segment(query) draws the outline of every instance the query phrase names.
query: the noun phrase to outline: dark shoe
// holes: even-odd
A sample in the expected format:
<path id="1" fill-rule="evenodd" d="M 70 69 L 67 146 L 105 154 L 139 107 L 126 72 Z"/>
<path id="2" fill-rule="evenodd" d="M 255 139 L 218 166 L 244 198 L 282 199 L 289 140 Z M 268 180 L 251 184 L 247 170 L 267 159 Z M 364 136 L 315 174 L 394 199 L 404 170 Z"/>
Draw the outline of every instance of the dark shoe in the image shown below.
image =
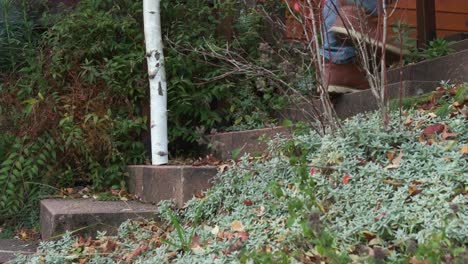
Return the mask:
<path id="1" fill-rule="evenodd" d="M 326 63 L 325 66 L 324 78 L 325 82 L 325 87 L 329 86 L 328 87 L 328 93 L 337 93 L 341 94 L 346 93 L 350 93 L 368 89 L 370 88 L 364 72 L 357 65 L 353 63 L 345 64 L 340 64 Z"/>
<path id="2" fill-rule="evenodd" d="M 354 41 L 363 41 L 374 48 L 377 47 L 382 48 L 383 44 L 383 29 L 382 24 L 378 22 L 378 17 L 367 15 L 362 8 L 359 8 L 354 5 L 347 5 L 341 7 L 339 15 L 334 25 L 330 30 L 331 31 L 337 34 L 338 37 L 345 40 L 351 40 L 352 45 Z M 387 55 L 393 60 L 399 58 L 401 52 L 402 56 L 410 54 L 409 50 L 401 47 L 400 43 L 397 43 L 397 37 L 392 30 L 387 30 L 387 37 L 385 47 Z"/>

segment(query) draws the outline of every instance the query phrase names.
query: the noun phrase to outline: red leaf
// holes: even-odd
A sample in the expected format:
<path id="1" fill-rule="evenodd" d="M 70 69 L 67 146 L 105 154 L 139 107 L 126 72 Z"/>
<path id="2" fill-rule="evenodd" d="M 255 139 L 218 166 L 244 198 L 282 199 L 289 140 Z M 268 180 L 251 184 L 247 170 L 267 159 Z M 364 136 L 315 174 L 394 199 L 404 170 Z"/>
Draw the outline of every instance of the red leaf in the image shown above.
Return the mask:
<path id="1" fill-rule="evenodd" d="M 421 134 L 425 135 L 434 134 L 438 134 L 443 132 L 445 128 L 445 125 L 437 123 L 438 124 L 434 124 L 424 129 Z"/>
<path id="2" fill-rule="evenodd" d="M 254 203 L 252 200 L 248 199 L 247 199 L 243 201 L 244 205 L 248 206 L 252 206 Z"/>
<path id="3" fill-rule="evenodd" d="M 311 167 L 310 172 L 309 170 L 310 175 L 314 175 L 316 171 L 317 170 L 313 167 Z"/>
<path id="4" fill-rule="evenodd" d="M 237 233 L 239 237 L 239 238 L 241 241 L 245 241 L 249 238 L 249 234 L 246 232 L 239 232 Z"/>
<path id="5" fill-rule="evenodd" d="M 299 12 L 300 11 L 300 7 L 298 3 L 299 2 L 295 2 L 293 6 L 294 11 Z"/>
<path id="6" fill-rule="evenodd" d="M 352 177 L 348 174 L 346 174 L 343 178 L 343 184 L 348 184 L 348 183 L 351 178 Z"/>

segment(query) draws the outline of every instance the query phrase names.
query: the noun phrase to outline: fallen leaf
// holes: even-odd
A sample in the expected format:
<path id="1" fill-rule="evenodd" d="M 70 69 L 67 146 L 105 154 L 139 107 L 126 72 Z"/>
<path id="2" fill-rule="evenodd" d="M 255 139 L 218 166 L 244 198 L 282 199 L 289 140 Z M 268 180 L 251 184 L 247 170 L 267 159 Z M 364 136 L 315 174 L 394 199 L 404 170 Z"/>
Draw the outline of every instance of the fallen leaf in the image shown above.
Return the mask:
<path id="1" fill-rule="evenodd" d="M 413 121 L 411 117 L 412 116 L 407 116 L 407 117 L 403 124 L 406 126 L 410 126 L 411 125 Z"/>
<path id="2" fill-rule="evenodd" d="M 346 174 L 343 178 L 342 180 L 343 184 L 348 184 L 350 179 L 351 179 L 351 176 L 348 174 Z"/>
<path id="3" fill-rule="evenodd" d="M 432 118 L 434 118 L 438 116 L 436 114 L 431 112 L 432 113 L 428 113 L 428 116 Z"/>
<path id="4" fill-rule="evenodd" d="M 439 134 L 443 132 L 445 128 L 445 125 L 437 123 L 425 128 L 421 133 L 422 134 L 426 135 L 435 134 Z"/>
<path id="5" fill-rule="evenodd" d="M 422 190 L 417 188 L 417 186 L 415 185 L 410 185 L 408 188 L 409 195 L 412 196 L 419 194 Z"/>
<path id="6" fill-rule="evenodd" d="M 427 261 L 423 260 L 419 260 L 414 257 L 411 257 L 409 263 L 410 264 L 431 264 Z"/>
<path id="7" fill-rule="evenodd" d="M 411 182 L 415 185 L 419 185 L 424 183 L 428 181 L 426 180 L 412 180 Z"/>
<path id="8" fill-rule="evenodd" d="M 371 239 L 368 244 L 369 246 L 382 245 L 383 245 L 383 241 L 380 239 L 376 237 L 376 238 Z"/>
<path id="9" fill-rule="evenodd" d="M 218 172 L 221 173 L 226 172 L 229 167 L 229 165 L 227 164 L 223 164 L 219 166 L 218 167 Z"/>
<path id="10" fill-rule="evenodd" d="M 462 146 L 462 148 L 460 149 L 460 153 L 465 154 L 465 155 L 468 154 L 468 145 L 466 145 Z"/>
<path id="11" fill-rule="evenodd" d="M 109 253 L 113 252 L 117 249 L 118 245 L 114 241 L 110 240 L 108 240 L 102 244 L 101 247 L 102 251 L 105 253 Z"/>
<path id="12" fill-rule="evenodd" d="M 400 151 L 398 156 L 391 161 L 393 165 L 399 166 L 403 156 L 403 151 Z"/>
<path id="13" fill-rule="evenodd" d="M 254 203 L 252 200 L 248 199 L 247 199 L 243 201 L 244 205 L 248 206 L 252 206 Z"/>
<path id="14" fill-rule="evenodd" d="M 237 233 L 239 237 L 239 238 L 241 241 L 245 241 L 248 240 L 249 236 L 250 235 L 246 232 L 241 232 Z"/>
<path id="15" fill-rule="evenodd" d="M 395 149 L 391 151 L 388 151 L 386 154 L 386 155 L 390 162 L 392 162 L 393 158 L 394 160 Z"/>
<path id="16" fill-rule="evenodd" d="M 198 245 L 194 247 L 191 247 L 192 252 L 197 255 L 201 255 L 205 253 L 205 250 L 199 245 Z"/>
<path id="17" fill-rule="evenodd" d="M 402 182 L 389 179 L 385 179 L 384 182 L 385 183 L 386 183 L 393 186 L 397 187 L 402 185 L 403 184 Z"/>
<path id="18" fill-rule="evenodd" d="M 257 216 L 261 216 L 263 215 L 265 211 L 265 207 L 263 206 L 259 206 L 261 207 L 255 208 L 253 209 L 255 213 Z"/>
<path id="19" fill-rule="evenodd" d="M 200 237 L 200 235 L 196 234 L 192 237 L 191 241 L 190 248 L 193 248 L 201 246 Z"/>
<path id="20" fill-rule="evenodd" d="M 144 244 L 136 248 L 131 252 L 127 254 L 125 259 L 126 263 L 132 263 L 132 259 L 136 256 L 149 249 L 148 245 Z"/>
<path id="21" fill-rule="evenodd" d="M 399 167 L 403 156 L 403 151 L 400 150 L 400 151 L 397 157 L 394 156 L 395 152 L 396 151 L 391 151 L 387 152 L 387 157 L 390 161 L 392 163 L 384 168 L 384 169 L 388 170 L 389 169 L 394 169 Z"/>
<path id="22" fill-rule="evenodd" d="M 178 252 L 177 251 L 173 251 L 168 253 L 165 255 L 166 260 L 168 260 L 168 261 L 173 259 L 177 256 Z"/>
<path id="23" fill-rule="evenodd" d="M 442 138 L 445 140 L 450 137 L 453 137 L 458 136 L 458 133 L 450 133 L 448 132 L 448 128 L 446 125 L 445 128 L 442 134 Z"/>
<path id="24" fill-rule="evenodd" d="M 78 260 L 78 264 L 84 264 L 88 262 L 88 258 L 81 258 Z"/>
<path id="25" fill-rule="evenodd" d="M 363 233 L 363 234 L 368 241 L 370 241 L 375 238 L 376 238 L 376 235 L 373 233 L 369 231 L 365 230 L 361 232 Z"/>
<path id="26" fill-rule="evenodd" d="M 216 236 L 218 235 L 219 231 L 219 226 L 216 225 L 211 231 L 211 235 L 212 234 Z"/>
<path id="27" fill-rule="evenodd" d="M 237 221 L 233 221 L 230 225 L 231 229 L 234 231 L 239 232 L 244 231 L 244 227 L 241 221 L 235 220 Z"/>

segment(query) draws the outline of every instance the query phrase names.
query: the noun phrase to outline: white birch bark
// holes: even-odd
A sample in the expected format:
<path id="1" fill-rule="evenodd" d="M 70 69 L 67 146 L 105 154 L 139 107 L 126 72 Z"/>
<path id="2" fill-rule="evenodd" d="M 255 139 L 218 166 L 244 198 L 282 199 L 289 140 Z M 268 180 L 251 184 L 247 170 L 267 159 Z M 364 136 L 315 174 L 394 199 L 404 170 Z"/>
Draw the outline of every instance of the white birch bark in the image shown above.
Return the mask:
<path id="1" fill-rule="evenodd" d="M 164 64 L 163 47 L 160 17 L 160 0 L 143 0 L 144 28 L 146 48 L 146 54 L 150 87 L 150 116 L 152 165 L 162 165 L 168 163 L 168 150 L 167 127 L 167 89 L 165 69 Z"/>

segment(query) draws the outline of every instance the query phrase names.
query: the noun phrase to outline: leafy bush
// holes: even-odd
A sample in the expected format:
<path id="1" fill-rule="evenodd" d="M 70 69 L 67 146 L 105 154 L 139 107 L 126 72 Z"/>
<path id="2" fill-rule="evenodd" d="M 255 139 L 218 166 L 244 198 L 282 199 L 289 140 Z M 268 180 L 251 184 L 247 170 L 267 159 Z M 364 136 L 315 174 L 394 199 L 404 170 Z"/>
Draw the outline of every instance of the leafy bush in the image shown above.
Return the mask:
<path id="1" fill-rule="evenodd" d="M 91 185 L 96 191 L 111 185 L 121 185 L 128 164 L 144 164 L 145 153 L 141 137 L 147 128 L 148 84 L 145 63 L 144 38 L 142 28 L 142 1 L 82 0 L 73 11 L 55 15 L 45 14 L 38 27 L 51 27 L 43 31 L 32 31 L 39 39 L 28 44 L 31 52 L 12 57 L 11 66 L 5 70 L 17 69 L 3 74 L 0 95 L 0 115 L 7 140 L 1 144 L 0 157 L 2 162 L 0 184 L 9 190 L 1 194 L 0 212 L 7 218 L 11 217 L 30 201 L 34 201 L 29 185 L 16 183 L 34 182 L 59 187 L 74 185 Z M 165 50 L 169 92 L 169 132 L 172 154 L 193 149 L 200 132 L 234 125 L 238 128 L 258 127 L 274 122 L 271 112 L 285 104 L 285 98 L 281 92 L 285 83 L 277 80 L 285 73 L 274 59 L 279 47 L 265 43 L 262 33 L 268 27 L 260 8 L 252 8 L 233 0 L 225 1 L 178 0 L 174 1 L 162 1 L 163 27 L 167 46 Z M 227 59 L 230 55 L 240 59 L 248 70 L 233 73 L 233 65 Z M 266 1 L 261 7 L 273 11 L 282 6 L 274 1 Z M 36 149 L 45 153 L 44 164 L 36 164 Z M 16 158 L 21 158 L 20 165 L 28 169 L 15 171 Z M 19 36 L 16 44 L 22 44 Z"/>

